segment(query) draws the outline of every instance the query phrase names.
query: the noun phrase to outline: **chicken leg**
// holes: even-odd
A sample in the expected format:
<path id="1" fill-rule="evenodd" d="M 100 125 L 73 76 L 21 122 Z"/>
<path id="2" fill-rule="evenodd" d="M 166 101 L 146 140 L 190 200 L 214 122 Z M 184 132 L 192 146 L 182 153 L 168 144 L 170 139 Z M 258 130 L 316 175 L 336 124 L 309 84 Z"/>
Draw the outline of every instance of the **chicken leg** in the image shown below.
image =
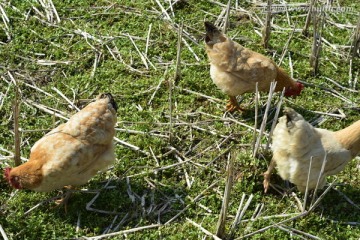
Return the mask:
<path id="1" fill-rule="evenodd" d="M 263 185 L 264 187 L 264 191 L 266 194 L 269 188 L 271 175 L 271 174 L 273 170 L 276 165 L 276 162 L 272 159 L 269 166 L 268 167 L 267 171 L 262 174 L 264 177 Z"/>
<path id="2" fill-rule="evenodd" d="M 64 190 L 65 192 L 61 198 L 55 201 L 55 205 L 56 203 L 57 207 L 64 206 L 65 213 L 67 213 L 67 207 L 68 201 L 70 198 L 72 194 L 74 189 L 75 189 L 74 187 L 69 185 L 70 186 L 64 186 Z"/>
<path id="3" fill-rule="evenodd" d="M 226 110 L 229 112 L 240 111 L 245 111 L 245 109 L 241 108 L 235 96 L 230 96 L 229 102 L 226 106 Z"/>

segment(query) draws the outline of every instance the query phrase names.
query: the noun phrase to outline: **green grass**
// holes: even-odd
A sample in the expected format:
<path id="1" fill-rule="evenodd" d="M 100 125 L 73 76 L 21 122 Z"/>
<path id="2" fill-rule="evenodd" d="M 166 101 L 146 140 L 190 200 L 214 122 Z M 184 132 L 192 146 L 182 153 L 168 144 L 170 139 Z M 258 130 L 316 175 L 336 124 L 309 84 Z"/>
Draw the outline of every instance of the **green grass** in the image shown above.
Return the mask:
<path id="1" fill-rule="evenodd" d="M 187 206 L 187 210 L 168 225 L 126 234 L 129 239 L 202 239 L 206 235 L 186 219 L 190 219 L 215 234 L 226 180 L 227 149 L 231 147 L 231 154 L 236 155 L 234 166 L 236 180 L 231 194 L 226 229 L 233 221 L 243 193 L 254 197 L 243 219 L 251 218 L 258 204 L 263 205 L 262 216 L 295 213 L 299 211 L 293 196 L 283 196 L 274 191 L 263 194 L 261 173 L 265 171 L 272 155 L 261 148 L 259 158 L 252 158 L 253 131 L 231 119 L 253 126 L 255 122 L 253 94 L 244 95 L 243 104 L 250 110 L 243 114 L 224 115 L 225 95 L 216 88 L 209 76 L 209 66 L 203 43 L 203 20 L 215 21 L 224 7 L 209 1 L 179 1 L 173 6 L 174 16 L 168 11 L 172 22 L 165 20 L 156 1 L 53 1 L 61 21 L 46 19 L 46 10 L 36 1 L 0 3 L 9 19 L 8 28 L 0 20 L 0 112 L 2 119 L 0 126 L 0 169 L 13 164 L 12 153 L 14 149 L 13 116 L 12 108 L 15 91 L 9 72 L 20 85 L 22 103 L 19 120 L 22 133 L 21 155 L 27 159 L 31 146 L 48 130 L 65 121 L 35 107 L 29 100 L 59 110 L 68 117 L 75 112 L 54 89 L 58 89 L 79 107 L 85 106 L 84 99 L 91 99 L 101 92 L 111 92 L 119 104 L 117 137 L 140 148 L 143 152 L 134 150 L 120 144 L 116 146 L 117 161 L 112 169 L 93 178 L 83 189 L 102 189 L 92 207 L 108 213 L 87 210 L 86 206 L 96 195 L 92 192 L 76 192 L 70 201 L 67 214 L 60 208 L 54 208 L 54 202 L 44 203 L 27 214 L 28 210 L 39 203 L 56 196 L 59 192 L 41 193 L 13 190 L 0 177 L 0 223 L 9 239 L 71 239 L 83 236 L 91 237 L 101 234 L 110 226 L 118 231 L 159 223 L 164 224 Z M 350 27 L 341 28 L 331 22 L 356 26 L 360 5 L 354 1 L 336 1 L 342 6 L 353 7 L 352 13 L 328 13 L 323 31 L 323 37 L 338 49 L 324 43 L 320 61 L 319 74 L 313 77 L 308 61 L 313 39 L 304 37 L 300 32 L 295 32 L 281 66 L 290 71 L 292 65 L 294 78 L 315 85 L 306 87 L 301 97 L 285 100 L 285 105 L 293 107 L 309 120 L 319 119 L 320 115 L 312 111 L 331 112 L 340 108 L 347 117 L 343 119 L 324 115 L 324 121 L 319 127 L 338 130 L 359 119 L 359 93 L 340 88 L 325 79 L 330 78 L 348 88 L 350 66 L 347 46 L 351 45 L 354 29 Z M 360 222 L 360 210 L 346 201 L 339 193 L 331 190 L 325 197 L 318 208 L 307 216 L 283 225 L 326 239 L 357 239 L 360 234 L 359 226 L 349 226 L 346 222 Z M 273 29 L 270 41 L 271 50 L 263 49 L 260 42 L 261 25 L 252 18 L 241 18 L 239 12 L 231 11 L 228 35 L 245 46 L 274 58 L 278 62 L 293 25 L 299 30 L 304 26 L 305 12 L 289 12 L 292 27 L 288 24 L 286 14 L 275 14 L 273 24 L 290 30 Z M 338 189 L 359 206 L 359 165 L 354 159 L 337 177 Z M 177 30 L 172 27 L 174 23 L 183 25 L 190 38 L 184 37 L 194 53 L 183 43 L 181 54 L 181 79 L 176 81 L 172 93 L 173 113 L 169 112 L 169 82 L 174 79 L 177 39 Z M 234 237 L 240 237 L 288 218 L 282 217 L 240 223 Z M 290 239 L 290 233 L 277 227 L 273 227 L 250 238 L 257 239 Z M 129 34 L 140 51 L 144 54 L 150 23 L 151 27 L 147 56 L 154 67 L 147 60 L 147 69 L 131 40 Z M 156 172 L 156 168 L 178 163 L 176 154 L 184 160 L 191 159 L 187 163 Z M 351 71 L 353 79 L 358 78 L 360 58 L 354 58 Z M 354 103 L 348 103 L 332 95 L 322 88 L 334 89 Z M 214 187 L 203 193 L 198 202 L 193 204 L 192 200 L 216 180 L 220 181 Z M 264 113 L 267 96 L 263 93 L 261 99 L 260 113 Z M 184 90 L 189 90 L 222 100 L 218 102 Z M 172 117 L 172 142 L 169 141 L 170 113 Z M 275 175 L 272 182 L 284 186 L 283 181 Z M 252 12 L 252 4 L 248 2 L 240 6 Z M 53 61 L 54 65 L 43 65 L 39 60 Z M 184 168 L 192 184 L 188 188 Z M 271 114 L 266 130 L 269 131 L 273 118 Z M 169 1 L 160 1 L 166 9 L 169 5 Z M 277 93 L 272 102 L 274 107 L 279 97 Z M 112 239 L 123 239 L 125 235 L 118 235 Z M 263 136 L 262 143 L 266 144 L 269 140 Z M 108 179 L 110 188 L 103 188 Z M 99 62 L 94 69 L 95 57 Z M 266 17 L 258 12 L 262 21 Z M 81 32 L 90 34 L 86 38 Z M 124 130 L 140 131 L 135 133 Z"/>

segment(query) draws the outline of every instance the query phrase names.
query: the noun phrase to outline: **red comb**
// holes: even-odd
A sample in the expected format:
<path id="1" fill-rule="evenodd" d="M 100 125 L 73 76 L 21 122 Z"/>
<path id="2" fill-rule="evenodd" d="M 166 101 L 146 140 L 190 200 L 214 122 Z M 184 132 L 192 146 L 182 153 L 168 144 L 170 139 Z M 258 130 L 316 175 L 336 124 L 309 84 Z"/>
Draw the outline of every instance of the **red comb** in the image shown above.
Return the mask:
<path id="1" fill-rule="evenodd" d="M 294 87 L 287 88 L 284 95 L 287 97 L 293 96 L 297 96 L 300 95 L 301 91 L 303 90 L 304 86 L 302 83 L 298 82 L 296 82 Z"/>
<path id="2" fill-rule="evenodd" d="M 300 87 L 300 90 L 304 89 L 304 85 L 302 83 L 298 82 L 296 84 L 299 89 Z"/>
<path id="3" fill-rule="evenodd" d="M 10 177 L 9 179 L 10 175 L 10 172 L 12 168 L 8 167 L 7 166 L 4 170 L 4 174 L 7 181 L 10 182 Z"/>

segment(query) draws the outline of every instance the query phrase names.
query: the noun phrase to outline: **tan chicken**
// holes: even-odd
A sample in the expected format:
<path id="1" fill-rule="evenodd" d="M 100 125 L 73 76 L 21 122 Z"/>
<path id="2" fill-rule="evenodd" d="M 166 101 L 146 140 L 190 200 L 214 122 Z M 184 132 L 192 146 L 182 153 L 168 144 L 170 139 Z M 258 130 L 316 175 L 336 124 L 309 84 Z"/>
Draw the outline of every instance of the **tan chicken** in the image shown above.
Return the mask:
<path id="1" fill-rule="evenodd" d="M 256 83 L 258 83 L 258 91 L 269 91 L 270 86 L 273 81 L 277 82 L 275 91 L 282 91 L 285 87 L 285 96 L 296 96 L 300 94 L 304 85 L 292 79 L 283 69 L 279 67 L 269 58 L 259 53 L 250 50 L 233 41 L 222 33 L 211 23 L 205 21 L 206 35 L 205 39 L 206 47 L 206 51 L 210 61 L 210 74 L 213 81 L 224 93 L 230 96 L 230 100 L 226 107 L 228 111 L 242 110 L 236 100 L 236 96 L 256 91 Z"/>
<path id="2" fill-rule="evenodd" d="M 115 102 L 111 94 L 100 94 L 95 102 L 89 104 L 70 118 L 67 122 L 55 128 L 35 143 L 31 150 L 30 157 L 26 163 L 14 168 L 7 168 L 4 170 L 6 178 L 10 185 L 17 189 L 29 189 L 37 191 L 46 192 L 61 188 L 68 185 L 75 186 L 84 184 L 99 171 L 104 169 L 115 161 L 113 138 L 115 133 L 114 127 L 117 121 L 116 113 L 117 107 Z"/>
<path id="3" fill-rule="evenodd" d="M 281 117 L 273 132 L 272 143 L 273 158 L 268 169 L 264 174 L 264 189 L 266 193 L 269 187 L 271 173 L 275 165 L 282 179 L 287 180 L 295 184 L 300 192 L 305 192 L 307 183 L 308 175 L 309 175 L 309 190 L 315 189 L 321 170 L 324 158 L 326 157 L 324 172 L 320 179 L 318 189 L 323 188 L 326 183 L 326 177 L 330 175 L 334 175 L 343 170 L 347 163 L 360 153 L 360 120 L 346 128 L 335 132 L 324 129 L 315 128 L 311 125 L 299 114 L 291 108 L 285 108 L 284 113 L 285 115 Z M 308 174 L 311 156 L 312 162 L 310 174 Z"/>

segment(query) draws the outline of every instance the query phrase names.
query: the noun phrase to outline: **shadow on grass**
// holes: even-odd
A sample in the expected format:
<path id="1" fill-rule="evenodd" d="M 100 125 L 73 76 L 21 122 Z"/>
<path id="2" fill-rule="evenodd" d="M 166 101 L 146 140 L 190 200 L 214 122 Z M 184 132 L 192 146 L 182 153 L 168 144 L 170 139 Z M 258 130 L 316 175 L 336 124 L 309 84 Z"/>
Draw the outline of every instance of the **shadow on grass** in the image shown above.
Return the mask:
<path id="1" fill-rule="evenodd" d="M 317 213 L 323 217 L 327 220 L 334 222 L 338 222 L 342 224 L 351 225 L 360 224 L 360 191 L 357 187 L 346 184 L 334 187 L 337 190 L 331 189 L 324 198 L 319 206 L 315 211 Z"/>
<path id="2" fill-rule="evenodd" d="M 167 186 L 163 184 L 158 184 L 152 179 L 145 177 L 131 178 L 132 179 L 111 180 L 105 189 L 103 183 L 92 181 L 86 186 L 89 190 L 75 191 L 69 200 L 66 213 L 64 207 L 56 207 L 53 201 L 46 202 L 37 208 L 25 214 L 31 208 L 40 203 L 58 195 L 57 191 L 49 193 L 38 193 L 26 190 L 19 191 L 2 205 L 0 215 L 3 215 L 0 223 L 8 232 L 17 233 L 16 238 L 33 238 L 41 236 L 41 231 L 44 236 L 48 236 L 45 232 L 50 231 L 52 226 L 58 226 L 58 222 L 63 222 L 64 229 L 56 229 L 56 236 L 62 236 L 65 231 L 69 234 L 75 237 L 86 235 L 87 236 L 98 235 L 111 232 L 134 228 L 143 225 L 147 225 L 160 223 L 164 223 L 170 219 L 183 209 L 186 202 L 185 198 L 187 194 L 185 188 L 179 184 L 176 186 Z M 10 189 L 5 187 L 7 194 L 11 195 Z M 3 186 L 3 180 L 0 185 Z"/>

